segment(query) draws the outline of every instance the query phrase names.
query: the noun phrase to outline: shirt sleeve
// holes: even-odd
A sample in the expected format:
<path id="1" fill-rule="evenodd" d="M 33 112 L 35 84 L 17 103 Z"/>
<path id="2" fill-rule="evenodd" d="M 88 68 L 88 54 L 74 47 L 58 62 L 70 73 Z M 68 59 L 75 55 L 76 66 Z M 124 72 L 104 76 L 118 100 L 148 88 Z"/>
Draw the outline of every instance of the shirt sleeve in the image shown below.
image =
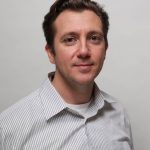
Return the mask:
<path id="1" fill-rule="evenodd" d="M 134 146 L 133 141 L 132 133 L 130 120 L 126 110 L 124 110 L 124 121 L 126 130 L 129 136 L 129 140 L 130 138 L 129 143 L 129 144 L 131 148 L 131 150 L 134 150 Z"/>
<path id="2" fill-rule="evenodd" d="M 2 133 L 2 129 L 0 127 L 0 150 L 3 150 L 3 142 Z"/>

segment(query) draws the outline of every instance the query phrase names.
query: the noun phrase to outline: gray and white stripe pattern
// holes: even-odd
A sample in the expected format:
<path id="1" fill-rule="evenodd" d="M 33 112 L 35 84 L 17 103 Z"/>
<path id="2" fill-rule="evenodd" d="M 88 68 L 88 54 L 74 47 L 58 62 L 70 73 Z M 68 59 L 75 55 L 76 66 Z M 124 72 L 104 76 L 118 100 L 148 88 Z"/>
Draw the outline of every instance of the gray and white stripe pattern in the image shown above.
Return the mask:
<path id="1" fill-rule="evenodd" d="M 95 89 L 93 97 L 93 100 L 90 105 L 86 115 L 84 116 L 66 107 L 66 106 L 61 97 L 57 92 L 49 80 L 48 78 L 41 86 L 41 87 L 34 92 L 17 103 L 5 111 L 0 115 L 0 150 L 133 150 L 133 146 L 130 125 L 126 112 L 122 106 L 113 98 L 104 92 L 99 90 L 95 84 Z"/>

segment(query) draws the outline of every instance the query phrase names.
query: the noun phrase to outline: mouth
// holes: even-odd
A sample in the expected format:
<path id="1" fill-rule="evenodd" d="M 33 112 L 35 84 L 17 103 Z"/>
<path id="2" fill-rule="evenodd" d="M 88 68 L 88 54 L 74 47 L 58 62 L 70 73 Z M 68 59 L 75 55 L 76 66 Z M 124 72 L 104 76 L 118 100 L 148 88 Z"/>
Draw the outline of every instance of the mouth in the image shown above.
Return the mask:
<path id="1" fill-rule="evenodd" d="M 91 63 L 89 64 L 77 64 L 74 66 L 92 66 L 94 64 Z"/>
<path id="2" fill-rule="evenodd" d="M 91 71 L 92 68 L 94 64 L 92 63 L 79 63 L 81 64 L 76 64 L 73 66 L 79 70 L 79 71 L 83 73 L 87 73 L 87 72 Z"/>

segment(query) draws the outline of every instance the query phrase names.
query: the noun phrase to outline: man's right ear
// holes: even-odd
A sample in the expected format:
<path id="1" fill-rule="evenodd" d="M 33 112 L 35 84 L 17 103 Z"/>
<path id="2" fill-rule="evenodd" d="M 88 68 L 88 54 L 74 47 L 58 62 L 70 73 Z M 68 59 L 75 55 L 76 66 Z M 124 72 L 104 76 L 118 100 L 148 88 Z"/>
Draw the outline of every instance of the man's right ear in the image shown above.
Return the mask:
<path id="1" fill-rule="evenodd" d="M 55 57 L 53 51 L 48 44 L 46 44 L 45 49 L 46 52 L 51 63 L 54 64 L 55 64 Z"/>

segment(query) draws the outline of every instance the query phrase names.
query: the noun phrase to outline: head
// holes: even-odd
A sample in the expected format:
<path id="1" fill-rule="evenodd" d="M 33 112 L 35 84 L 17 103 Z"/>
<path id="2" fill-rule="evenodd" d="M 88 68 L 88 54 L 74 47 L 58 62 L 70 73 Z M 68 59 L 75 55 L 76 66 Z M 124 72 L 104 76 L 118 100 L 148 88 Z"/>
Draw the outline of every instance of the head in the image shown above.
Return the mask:
<path id="1" fill-rule="evenodd" d="M 106 47 L 107 49 L 108 45 L 107 34 L 108 33 L 109 25 L 108 16 L 107 14 L 101 6 L 97 3 L 93 1 L 89 0 L 56 0 L 54 4 L 51 7 L 49 11 L 46 15 L 44 19 L 43 26 L 44 34 L 46 39 L 47 45 L 48 46 L 49 46 L 52 51 L 52 53 L 55 53 L 54 44 L 54 39 L 56 31 L 56 29 L 54 25 L 54 23 L 56 19 L 63 11 L 68 10 L 79 12 L 86 10 L 90 10 L 92 11 L 98 16 L 102 23 L 104 36 Z"/>

